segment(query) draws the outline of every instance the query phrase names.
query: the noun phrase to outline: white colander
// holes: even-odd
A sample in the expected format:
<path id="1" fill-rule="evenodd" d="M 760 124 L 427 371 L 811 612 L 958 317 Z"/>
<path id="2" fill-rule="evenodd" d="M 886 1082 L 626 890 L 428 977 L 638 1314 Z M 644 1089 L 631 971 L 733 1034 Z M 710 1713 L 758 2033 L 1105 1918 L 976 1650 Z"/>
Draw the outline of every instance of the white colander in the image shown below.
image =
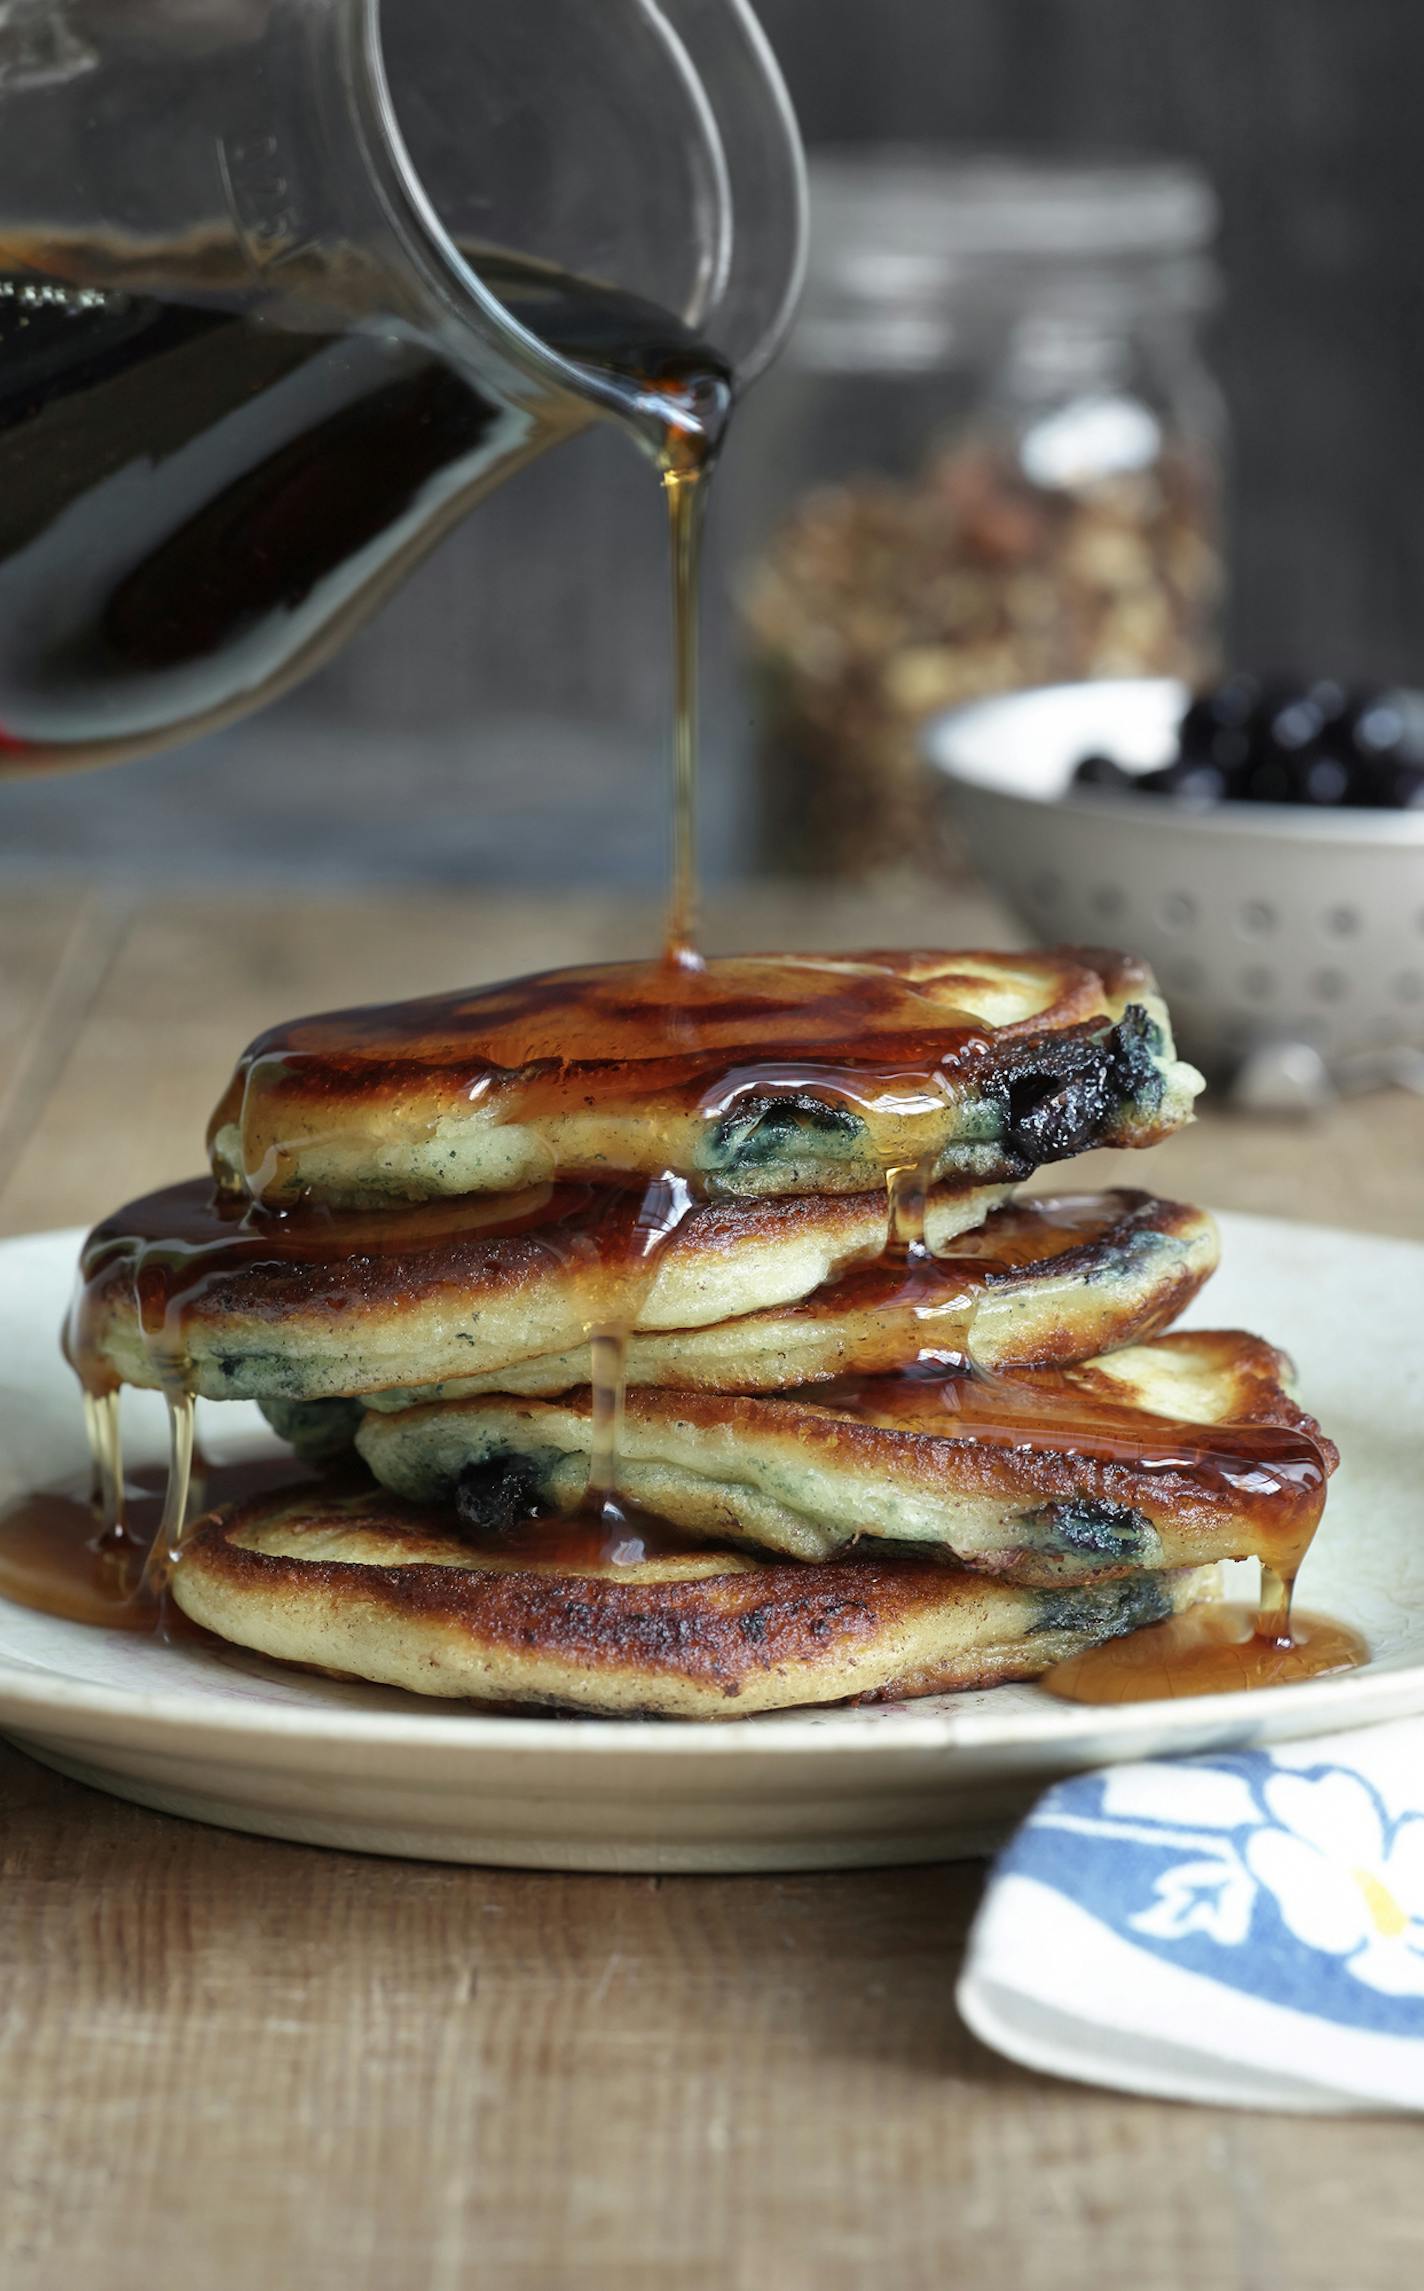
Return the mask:
<path id="1" fill-rule="evenodd" d="M 1389 1055 L 1424 1048 L 1424 814 L 1237 804 L 1199 810 L 1159 797 L 1068 790 L 1075 764 L 1089 752 L 1107 753 L 1129 770 L 1149 770 L 1171 759 L 1186 691 L 1172 679 L 1131 679 L 1048 687 L 972 704 L 935 720 L 926 730 L 926 753 L 943 776 L 954 814 L 978 868 L 1041 941 L 1118 944 L 1150 961 L 1169 999 L 1180 1048 L 1217 1075 L 1238 1071 L 1252 1054 L 1311 1052 L 1340 1081 L 1390 1072 Z"/>

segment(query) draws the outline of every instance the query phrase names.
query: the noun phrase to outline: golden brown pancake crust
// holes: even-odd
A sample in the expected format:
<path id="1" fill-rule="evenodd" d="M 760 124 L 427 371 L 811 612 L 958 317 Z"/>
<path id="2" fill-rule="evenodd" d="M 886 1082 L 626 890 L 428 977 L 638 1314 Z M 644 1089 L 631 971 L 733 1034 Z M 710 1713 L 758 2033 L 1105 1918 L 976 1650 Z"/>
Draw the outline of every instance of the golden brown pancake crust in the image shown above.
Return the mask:
<path id="1" fill-rule="evenodd" d="M 883 1700 L 1035 1675 L 1068 1652 L 1172 1612 L 1211 1590 L 1209 1575 L 1145 1578 L 1099 1590 L 1044 1594 L 996 1584 L 942 1565 L 859 1557 L 816 1568 L 722 1552 L 655 1560 L 635 1568 L 546 1566 L 474 1547 L 441 1516 L 412 1512 L 381 1493 L 342 1497 L 307 1488 L 264 1498 L 197 1524 L 174 1579 L 175 1598 L 191 1618 L 256 1650 L 431 1694 L 639 1715 L 724 1716 L 852 1697 Z"/>

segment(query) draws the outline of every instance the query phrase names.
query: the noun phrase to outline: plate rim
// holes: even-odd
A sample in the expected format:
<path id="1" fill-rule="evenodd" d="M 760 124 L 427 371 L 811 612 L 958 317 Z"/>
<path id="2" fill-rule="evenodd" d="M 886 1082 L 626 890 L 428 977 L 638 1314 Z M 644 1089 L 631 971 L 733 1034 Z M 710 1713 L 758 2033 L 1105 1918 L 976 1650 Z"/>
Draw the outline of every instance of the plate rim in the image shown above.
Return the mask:
<path id="1" fill-rule="evenodd" d="M 87 1685 L 0 1658 L 0 1731 L 13 1727 L 15 1711 L 115 1721 L 132 1732 L 203 1731 L 243 1743 L 299 1739 L 390 1749 L 419 1747 L 431 1752 L 509 1750 L 525 1756 L 554 1750 L 581 1758 L 618 1751 L 647 1756 L 695 1752 L 733 1757 L 744 1753 L 884 1755 L 887 1750 L 983 1753 L 1047 1746 L 1070 1756 L 1086 1742 L 1138 1733 L 1147 1719 L 1179 1707 L 1196 1724 L 1261 1721 L 1287 1708 L 1304 1718 L 1328 1706 L 1341 1678 L 1354 1676 L 1349 1708 L 1323 1731 L 1345 1731 L 1372 1722 L 1374 1703 L 1393 1704 L 1400 1689 L 1417 1688 L 1424 1703 L 1424 1663 L 1255 1690 L 1115 1705 L 1074 1705 L 1008 1714 L 912 1713 L 906 1704 L 867 1706 L 867 1718 L 895 1708 L 905 1717 L 857 1726 L 851 1710 L 836 1724 L 833 1706 L 814 1706 L 817 1715 L 693 1721 L 564 1717 L 523 1718 L 512 1715 L 339 1711 L 298 1705 L 224 1702 L 176 1689 L 153 1693 Z"/>
<path id="2" fill-rule="evenodd" d="M 705 1720 L 498 1715 L 482 1712 L 340 1710 L 275 1702 L 227 1700 L 177 1686 L 136 1690 L 77 1681 L 6 1654 L 0 1645 L 0 1730 L 46 1716 L 71 1734 L 66 1718 L 112 1721 L 130 1730 L 165 1734 L 176 1727 L 251 1746 L 295 1738 L 392 1750 L 420 1747 L 432 1753 L 505 1751 L 525 1758 L 554 1751 L 581 1760 L 615 1751 L 653 1758 L 692 1753 L 725 1760 L 747 1755 L 866 1757 L 896 1751 L 986 1753 L 1048 1747 L 1071 1759 L 1086 1743 L 1131 1737 L 1170 1708 L 1183 1712 L 1183 1725 L 1262 1728 L 1284 1708 L 1306 1719 L 1320 1709 L 1326 1719 L 1343 1677 L 1352 1681 L 1348 1705 L 1334 1723 L 1339 1732 L 1372 1722 L 1373 1707 L 1414 1691 L 1424 1708 L 1424 1661 L 1261 1689 L 1115 1705 L 1048 1704 L 1041 1710 L 916 1710 L 914 1703 L 867 1705 L 861 1725 L 855 1711 L 816 1705 L 799 1712 Z M 1212 1211 L 1224 1228 L 1253 1225 L 1291 1234 L 1298 1242 L 1369 1243 L 1424 1260 L 1424 1241 L 1248 1211 Z M 11 1249 L 77 1247 L 87 1228 L 71 1226 L 0 1236 L 0 1263 Z"/>

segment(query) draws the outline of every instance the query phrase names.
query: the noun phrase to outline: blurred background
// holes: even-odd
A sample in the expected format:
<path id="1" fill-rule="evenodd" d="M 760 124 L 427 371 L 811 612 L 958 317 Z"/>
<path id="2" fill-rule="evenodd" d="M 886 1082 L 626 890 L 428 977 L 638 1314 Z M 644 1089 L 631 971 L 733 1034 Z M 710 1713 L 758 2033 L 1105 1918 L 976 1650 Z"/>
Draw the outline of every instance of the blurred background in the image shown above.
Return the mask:
<path id="1" fill-rule="evenodd" d="M 713 883 L 774 872 L 958 865 L 953 843 L 925 842 L 912 727 L 944 703 L 1050 675 L 1210 668 L 1214 649 L 1257 666 L 1387 681 L 1417 677 L 1424 451 L 1417 92 L 1424 67 L 1424 15 L 1391 0 L 815 0 L 760 0 L 819 174 L 812 275 L 802 322 L 779 371 L 749 396 L 716 491 L 708 575 L 703 860 Z M 668 685 L 664 547 L 657 494 L 623 439 L 605 428 L 551 453 L 476 509 L 335 662 L 265 715 L 176 753 L 85 776 L 14 782 L 0 790 L 0 874 L 35 885 L 49 873 L 227 883 L 659 884 L 664 866 Z M 1024 437 L 1048 505 L 1022 497 Z M 1103 177 L 1105 159 L 1144 161 L 1140 178 Z"/>

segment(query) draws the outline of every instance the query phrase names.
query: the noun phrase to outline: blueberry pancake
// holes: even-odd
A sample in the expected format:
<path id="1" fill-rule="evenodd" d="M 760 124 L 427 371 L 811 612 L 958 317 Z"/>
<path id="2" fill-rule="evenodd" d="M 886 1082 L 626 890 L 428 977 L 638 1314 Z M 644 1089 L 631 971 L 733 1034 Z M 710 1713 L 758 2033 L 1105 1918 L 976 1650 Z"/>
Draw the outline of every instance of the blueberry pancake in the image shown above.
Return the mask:
<path id="1" fill-rule="evenodd" d="M 273 1206 L 309 1197 L 339 1206 L 513 1190 L 568 1175 L 682 1173 L 735 1197 L 864 1192 L 879 1187 L 889 1167 L 917 1165 L 930 1181 L 1018 1182 L 1036 1167 L 1100 1145 L 1149 1145 L 1187 1120 L 1201 1077 L 1176 1059 L 1167 1014 L 1148 968 L 1129 957 L 1089 949 L 1020 954 L 903 952 L 840 958 L 717 958 L 700 967 L 621 964 L 545 973 L 472 992 L 306 1018 L 264 1033 L 246 1050 L 209 1128 L 209 1147 L 219 1183 Z"/>
<path id="2" fill-rule="evenodd" d="M 553 1540 L 540 1558 L 532 1529 L 503 1545 L 380 1494 L 338 1495 L 318 1487 L 283 1492 L 200 1522 L 189 1538 L 171 1584 L 176 1602 L 194 1622 L 264 1655 L 433 1696 L 612 1715 L 708 1719 L 859 1699 L 899 1699 L 1038 1676 L 1056 1662 L 1213 1595 L 1214 1570 L 1138 1575 L 1099 1586 L 1031 1590 L 930 1561 L 859 1556 L 815 1567 L 728 1550 L 661 1550 L 633 1562 L 566 1554 Z"/>
<path id="3" fill-rule="evenodd" d="M 203 1398 L 304 1401 L 500 1372 L 516 1362 L 578 1348 L 592 1326 L 625 1323 L 651 1331 L 713 1325 L 802 1298 L 884 1248 L 889 1228 L 886 1193 L 669 1206 L 658 1189 L 570 1183 L 506 1195 L 388 1206 L 384 1212 L 260 1211 L 200 1179 L 143 1198 L 103 1221 L 86 1239 L 68 1337 L 69 1355 L 95 1379 L 153 1386 L 177 1373 Z M 926 1204 L 925 1236 L 936 1251 L 949 1249 L 1006 1197 L 1009 1187 L 963 1184 L 936 1188 Z"/>
<path id="4" fill-rule="evenodd" d="M 740 1393 L 777 1392 L 845 1376 L 885 1374 L 930 1354 L 954 1355 L 965 1345 L 978 1365 L 991 1370 L 1076 1361 L 1159 1334 L 1182 1312 L 1217 1266 L 1219 1239 L 1207 1212 L 1121 1189 L 1101 1195 L 1025 1196 L 992 1212 L 982 1226 L 958 1236 L 934 1263 L 862 1265 L 825 1284 L 804 1299 L 699 1328 L 635 1332 L 626 1343 L 626 1374 L 629 1385 Z M 589 1381 L 587 1343 L 561 1353 L 535 1356 L 474 1377 L 403 1391 L 373 1392 L 367 1404 L 387 1410 L 434 1400 L 499 1393 L 549 1398 Z"/>
<path id="5" fill-rule="evenodd" d="M 1031 1584 L 1064 1583 L 1260 1554 L 1289 1576 L 1315 1529 L 1337 1451 L 1287 1393 L 1288 1361 L 1262 1339 L 1232 1331 L 1173 1334 L 1074 1366 L 1019 1370 L 1007 1377 L 941 1373 L 855 1378 L 772 1397 L 641 1389 L 628 1393 L 619 1446 L 619 1494 L 691 1536 L 824 1562 L 865 1539 L 904 1553 L 930 1550 L 996 1576 Z M 591 1422 L 587 1391 L 555 1401 L 492 1396 L 364 1415 L 355 1444 L 381 1484 L 412 1501 L 454 1503 L 469 1520 L 494 1528 L 540 1507 L 566 1511 L 578 1502 L 588 1475 Z"/>

